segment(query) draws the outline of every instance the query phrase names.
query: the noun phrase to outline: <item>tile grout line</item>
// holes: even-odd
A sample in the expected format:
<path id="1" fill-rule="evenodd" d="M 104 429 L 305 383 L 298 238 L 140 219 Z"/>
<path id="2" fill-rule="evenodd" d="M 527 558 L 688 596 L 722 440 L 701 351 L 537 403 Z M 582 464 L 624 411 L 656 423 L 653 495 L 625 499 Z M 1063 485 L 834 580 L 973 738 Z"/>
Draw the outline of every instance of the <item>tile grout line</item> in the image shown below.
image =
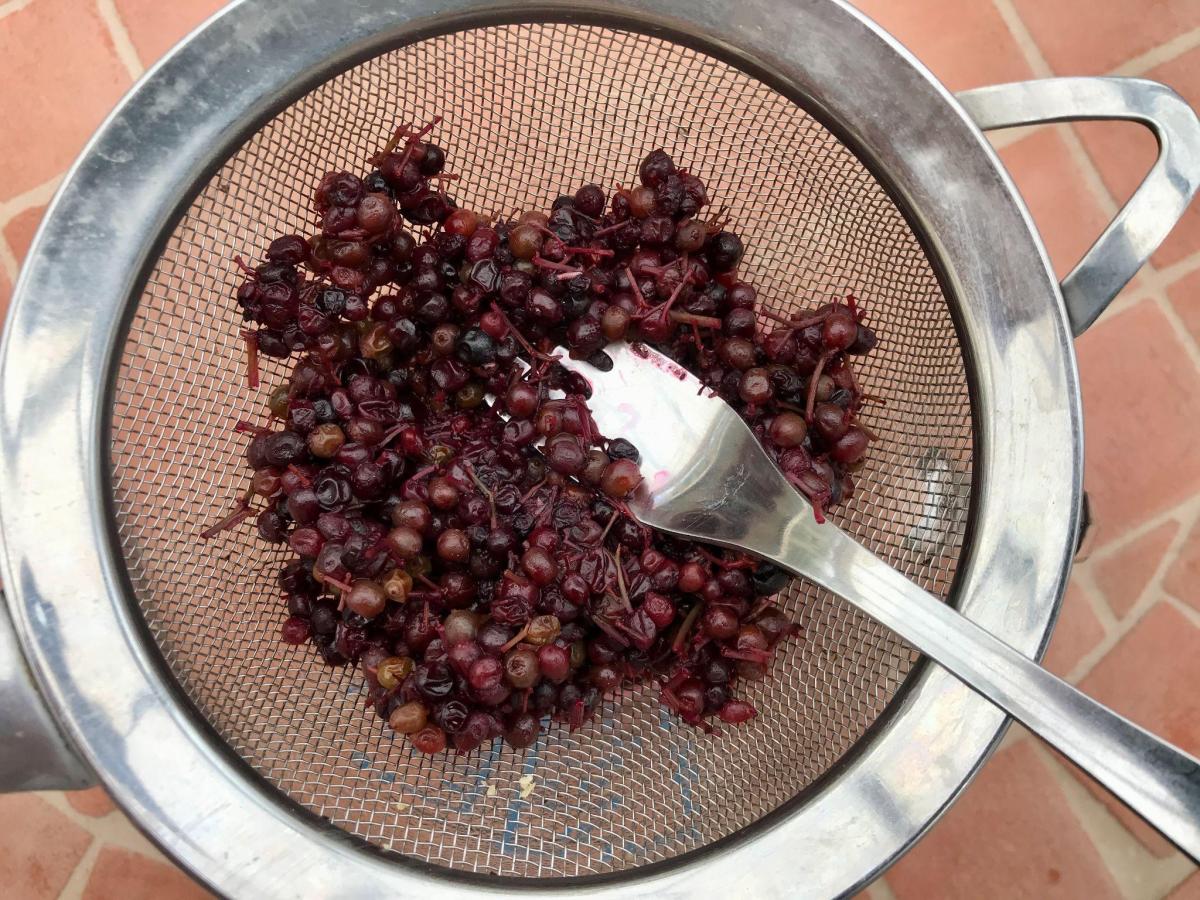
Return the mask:
<path id="1" fill-rule="evenodd" d="M 1116 624 L 1094 648 L 1083 656 L 1069 674 L 1068 681 L 1073 684 L 1077 684 L 1087 677 L 1111 650 L 1125 638 L 1162 598 L 1157 597 L 1144 605 L 1131 609 L 1123 619 L 1116 620 Z M 1099 593 L 1089 589 L 1089 593 L 1103 601 Z"/>
<path id="2" fill-rule="evenodd" d="M 1083 176 L 1089 190 L 1111 222 L 1122 207 L 1104 183 L 1099 171 L 1084 147 L 1081 139 L 1073 126 L 1068 123 L 1061 132 L 1069 154 Z M 1138 271 L 1151 274 L 1156 270 L 1148 260 Z M 1096 235 L 1097 240 L 1101 235 Z"/>
<path id="3" fill-rule="evenodd" d="M 1166 295 L 1165 287 L 1200 267 L 1200 252 L 1171 265 L 1169 277 L 1165 276 L 1148 260 L 1138 272 L 1142 282 L 1134 291 L 1152 297 L 1164 313 L 1192 362 L 1200 370 L 1200 347 L 1176 313 Z M 1061 133 L 1068 150 L 1090 192 L 1110 219 L 1122 208 L 1107 186 L 1074 127 L 1068 124 Z M 1016 9 L 1012 0 L 993 0 L 993 4 L 1001 16 L 1030 67 L 1038 77 L 1051 77 L 1055 74 Z M 1117 67 L 1110 73 L 1124 75 L 1141 74 L 1200 45 L 1200 27 L 1171 39 Z M 1141 299 L 1121 298 L 1111 308 L 1119 312 L 1136 304 Z"/>
<path id="4" fill-rule="evenodd" d="M 1052 77 L 1054 73 L 1024 23 L 1011 0 L 992 0 L 993 5 L 1001 17 L 1018 47 L 1036 78 Z"/>
<path id="5" fill-rule="evenodd" d="M 52 790 L 36 792 L 38 796 L 51 806 L 69 818 L 76 824 L 94 834 L 92 824 L 100 821 L 113 813 L 110 813 L 103 817 L 88 816 L 77 810 L 67 799 L 65 795 L 71 791 Z"/>
<path id="6" fill-rule="evenodd" d="M 1157 305 L 1171 326 L 1189 358 L 1198 371 L 1200 371 L 1200 345 L 1184 323 L 1163 289 L 1159 288 L 1151 294 L 1151 298 Z"/>
<path id="7" fill-rule="evenodd" d="M 1084 181 L 1104 212 L 1111 218 L 1116 214 L 1120 207 L 1104 183 L 1099 171 L 1087 153 L 1074 128 L 1068 124 L 1060 132 L 1064 138 L 1069 154 L 1084 177 Z M 993 0 L 993 4 L 1001 16 L 1034 74 L 1039 77 L 1052 77 L 1056 74 L 1045 58 L 1032 35 L 1017 12 L 1012 0 Z"/>
<path id="8" fill-rule="evenodd" d="M 7 225 L 10 220 L 17 215 L 32 207 L 49 203 L 58 189 L 65 177 L 65 172 L 60 172 L 49 179 L 9 199 L 0 201 L 0 227 Z"/>
<path id="9" fill-rule="evenodd" d="M 1152 69 L 1170 61 L 1200 45 L 1200 28 L 1196 28 L 1174 37 L 1131 58 L 1105 73 L 1112 76 L 1140 76 Z M 1040 78 L 1052 77 L 1056 74 L 1045 58 L 1032 35 L 1018 13 L 1012 0 L 993 0 L 993 4 L 1002 18 L 1036 76 Z"/>
<path id="10" fill-rule="evenodd" d="M 14 218 L 29 209 L 49 204 L 65 177 L 65 173 L 60 173 L 47 181 L 7 201 L 0 202 L 0 270 L 4 271 L 14 288 L 19 275 L 22 263 L 17 258 L 3 231 Z"/>
<path id="11" fill-rule="evenodd" d="M 1145 592 L 1141 601 L 1133 607 L 1120 619 L 1113 617 L 1115 625 L 1093 649 L 1083 656 L 1069 674 L 1068 681 L 1075 684 L 1087 677 L 1112 649 L 1118 644 L 1161 602 L 1171 602 L 1175 597 L 1160 590 L 1161 582 L 1167 570 L 1160 565 Z M 1092 574 L 1088 571 L 1085 575 L 1088 593 L 1103 602 L 1102 594 L 1090 579 Z M 1200 611 L 1188 609 L 1188 619 L 1200 625 Z M 1189 532 L 1190 527 L 1186 522 L 1180 532 L 1184 537 L 1176 536 L 1181 543 Z M 1200 516 L 1192 513 L 1191 522 L 1195 523 Z"/>
<path id="12" fill-rule="evenodd" d="M 992 0 L 994 5 L 1036 77 L 1048 77 L 1055 74 L 1016 9 L 1013 0 Z M 1117 213 L 1119 205 L 1103 181 L 1098 169 L 1086 151 L 1075 129 L 1069 126 L 1065 129 L 1065 143 L 1072 159 L 1078 167 L 1090 192 L 1110 218 Z M 1143 862 L 1148 855 L 1137 841 L 1105 809 L 1102 813 L 1106 818 L 1082 814 L 1080 791 L 1087 792 L 1083 784 L 1063 785 L 1072 812 L 1095 843 L 1099 824 L 1104 824 L 1108 833 L 1122 836 L 1128 845 L 1134 845 L 1141 854 Z M 1075 666 L 1073 682 L 1083 678 L 1092 667 L 1115 646 L 1153 605 L 1153 601 L 1138 615 L 1129 614 L 1118 622 L 1113 618 L 1116 628 L 1110 631 L 1102 615 L 1097 616 L 1106 632 L 1105 638 Z M 1110 854 L 1101 853 L 1102 864 L 1127 897 L 1133 897 L 1130 864 L 1109 858 Z M 1086 591 L 1094 611 L 1111 613 L 1101 593 L 1096 590 Z M 1190 875 L 1191 864 L 1178 857 L 1184 868 L 1165 888 L 1172 889 Z M 1056 761 L 1050 760 L 1055 777 L 1060 781 L 1071 776 Z M 1154 267 L 1148 264 L 1141 268 L 1152 282 L 1157 274 Z M 1171 310 L 1169 318 L 1176 333 L 1183 327 Z M 1164 306 L 1165 293 L 1160 288 L 1154 300 Z M 1035 750 L 1045 758 L 1050 754 L 1039 745 Z M 1185 345 L 1190 351 L 1195 349 L 1190 340 Z"/>
<path id="13" fill-rule="evenodd" d="M 10 2 L 0 3 L 0 19 L 12 14 L 20 11 L 31 4 L 34 0 L 10 0 Z"/>
<path id="14" fill-rule="evenodd" d="M 1173 594 L 1163 592 L 1161 601 L 1175 609 L 1191 622 L 1200 628 L 1200 611 L 1193 607 L 1185 601 L 1177 597 Z"/>
<path id="15" fill-rule="evenodd" d="M 1188 269 L 1171 281 L 1164 279 L 1160 270 L 1154 269 L 1148 261 L 1139 272 L 1143 279 L 1140 283 L 1131 281 L 1132 295 L 1114 300 L 1101 316 L 1107 316 L 1110 312 L 1122 313 L 1145 301 L 1157 306 L 1195 368 L 1200 372 L 1200 341 L 1193 335 L 1175 309 L 1168 295 L 1168 286 L 1200 267 L 1200 253 L 1196 253 L 1175 264 L 1176 269 L 1185 263 L 1189 264 Z"/>
<path id="16" fill-rule="evenodd" d="M 15 288 L 20 266 L 13 251 L 9 245 L 7 240 L 1 232 L 0 235 L 0 270 L 2 270 L 8 279 L 11 285 Z"/>
<path id="17" fill-rule="evenodd" d="M 1158 290 L 1165 291 L 1188 276 L 1200 270 L 1200 250 L 1157 269 L 1150 260 L 1143 266 L 1106 309 L 1104 315 L 1126 310 Z M 1007 130 L 987 135 L 997 153 L 1021 141 L 1038 131 L 1055 126 L 1043 125 Z M 1067 125 L 1067 132 L 1063 136 L 1074 159 L 1074 142 L 1079 140 L 1077 134 Z M 1118 208 L 1101 181 L 1102 197 L 1107 195 L 1113 206 L 1113 215 Z M 1086 155 L 1086 150 L 1080 142 L 1079 149 Z M 1011 133 L 1013 140 L 1001 139 Z M 1088 164 L 1091 169 L 1091 159 L 1087 157 Z"/>
<path id="18" fill-rule="evenodd" d="M 1111 222 L 1122 206 L 1106 185 L 1098 168 L 1088 153 L 1075 127 L 1069 123 L 1064 123 L 1059 132 L 1071 160 L 1081 176 L 1088 192 Z M 1051 77 L 1055 74 L 1017 11 L 1012 0 L 993 0 L 993 5 L 997 9 L 1030 67 L 1038 77 Z M 1150 290 L 1158 280 L 1158 271 L 1148 258 L 1135 276 L 1142 280 L 1142 291 Z M 1119 295 L 1109 307 L 1119 312 L 1130 307 L 1139 300 Z M 1173 322 L 1174 330 L 1178 333 L 1181 328 Z M 1092 242 L 1099 238 L 1097 233 Z"/>
<path id="19" fill-rule="evenodd" d="M 1103 659 L 1137 624 L 1156 603 L 1156 600 L 1139 609 L 1134 608 L 1109 631 L 1097 646 L 1083 656 L 1071 671 L 1066 679 L 1075 686 L 1086 678 Z M 1095 591 L 1089 589 L 1089 594 L 1097 598 L 1097 602 L 1104 603 L 1103 598 Z M 1104 608 L 1111 617 L 1113 615 L 1105 603 Z"/>
<path id="20" fill-rule="evenodd" d="M 113 41 L 118 56 L 131 77 L 136 82 L 146 70 L 139 58 L 131 38 L 116 8 L 114 0 L 96 0 L 97 9 Z"/>
<path id="21" fill-rule="evenodd" d="M 1158 66 L 1168 62 L 1188 51 L 1200 46 L 1200 27 L 1175 37 L 1149 50 L 1130 59 L 1111 70 L 1109 74 L 1115 76 L 1139 76 Z"/>
<path id="22" fill-rule="evenodd" d="M 1104 595 L 1096 586 L 1093 574 L 1087 566 L 1072 573 L 1072 580 L 1083 594 L 1085 599 L 1102 628 L 1103 634 L 1100 644 L 1104 644 L 1111 635 L 1117 633 L 1120 627 L 1120 621 L 1113 612 Z M 1078 681 L 1077 673 L 1088 654 L 1084 654 L 1070 671 L 1063 675 L 1064 679 L 1072 683 Z"/>
<path id="23" fill-rule="evenodd" d="M 72 872 L 67 882 L 63 887 L 56 900 L 80 900 L 89 881 L 96 862 L 105 843 L 100 837 L 94 836 L 93 840 Z"/>
<path id="24" fill-rule="evenodd" d="M 869 885 L 869 892 L 870 900 L 896 900 L 896 896 L 886 881 L 886 875 L 882 875 Z"/>
<path id="25" fill-rule="evenodd" d="M 1169 288 L 1200 269 L 1200 250 L 1162 269 L 1154 269 L 1148 263 L 1140 272 L 1141 282 L 1136 284 L 1133 297 L 1121 298 L 1108 308 L 1118 313 L 1129 309 L 1144 299 L 1158 305 L 1175 334 L 1182 344 L 1185 352 L 1196 366 L 1200 369 L 1200 343 L 1181 319 L 1169 297 Z"/>
<path id="26" fill-rule="evenodd" d="M 1116 315 L 1131 309 L 1143 300 L 1147 299 L 1149 287 L 1146 281 L 1136 276 L 1110 303 L 1101 315 L 1110 316 Z M 1143 275 L 1150 274 L 1142 270 Z"/>
<path id="27" fill-rule="evenodd" d="M 1200 369 L 1200 347 L 1174 311 L 1165 294 L 1166 287 L 1200 267 L 1200 253 L 1194 253 L 1161 271 L 1148 259 L 1136 276 L 1142 281 L 1133 290 L 1133 297 L 1119 297 L 1110 308 L 1117 313 L 1129 308 L 1138 302 L 1137 294 L 1151 295 L 1158 303 L 1195 365 Z M 1067 125 L 1061 132 L 1068 150 L 1090 192 L 1110 219 L 1122 208 L 1107 186 L 1074 127 Z M 1141 74 L 1200 45 L 1200 27 L 1163 43 L 1110 71 L 1115 75 Z M 1052 77 L 1054 73 L 1010 0 L 992 0 L 1034 74 L 1040 77 Z"/>
<path id="28" fill-rule="evenodd" d="M 1075 684 L 1086 675 L 1112 647 L 1108 647 L 1097 659 L 1092 659 L 1094 653 L 1108 644 L 1109 633 L 1117 635 L 1113 647 L 1132 629 L 1123 626 L 1127 620 L 1138 621 L 1161 601 L 1175 597 L 1163 590 L 1162 584 L 1200 519 L 1200 503 L 1193 502 L 1177 509 L 1178 516 L 1173 515 L 1148 529 L 1139 529 L 1139 535 L 1147 533 L 1168 521 L 1175 521 L 1181 525 L 1138 598 L 1122 618 L 1118 619 L 1107 604 L 1107 599 L 1097 585 L 1091 565 L 1082 567 L 1078 576 L 1092 603 L 1094 611 L 1101 607 L 1112 621 L 1111 625 L 1098 614 L 1106 631 L 1105 637 L 1097 647 L 1082 658 L 1070 672 L 1067 680 Z M 1189 620 L 1200 624 L 1200 612 L 1189 608 Z"/>
<path id="29" fill-rule="evenodd" d="M 1091 566 L 1082 566 L 1080 573 L 1089 603 L 1106 633 L 1104 639 L 1078 662 L 1070 674 L 1072 682 L 1080 681 L 1122 639 L 1161 598 L 1157 589 L 1190 529 L 1186 519 L 1195 520 L 1195 510 L 1199 501 L 1195 499 L 1182 505 L 1185 524 L 1160 563 L 1143 594 L 1149 601 L 1136 605 L 1119 621 L 1096 584 Z M 1200 350 L 1167 298 L 1162 275 L 1148 262 L 1140 270 L 1142 282 L 1136 290 L 1143 296 L 1116 305 L 1118 310 L 1131 308 L 1143 299 L 1148 299 L 1160 308 L 1194 365 L 1200 370 Z M 1114 216 L 1119 207 L 1073 127 L 1067 127 L 1063 135 L 1065 143 L 1089 190 L 1107 215 Z M 1035 75 L 1045 77 L 1054 74 L 1016 10 L 1012 0 L 992 0 Z M 1153 67 L 1200 43 L 1200 28 L 1192 33 L 1170 41 L 1126 64 L 1125 69 L 1131 71 L 1137 66 Z M 1104 555 L 1112 554 L 1174 516 L 1177 507 L 1096 550 Z"/>
<path id="30" fill-rule="evenodd" d="M 1162 602 L 1179 612 L 1186 619 L 1195 626 L 1200 627 L 1200 612 L 1184 601 L 1170 594 L 1163 594 Z"/>
<path id="31" fill-rule="evenodd" d="M 1111 69 L 1108 74 L 1112 76 L 1127 77 L 1141 76 L 1162 65 L 1167 63 L 1200 46 L 1200 28 L 1194 28 L 1140 54 Z M 1146 265 L 1139 274 L 1144 282 L 1140 287 L 1143 291 L 1162 291 L 1164 296 L 1167 288 L 1188 275 L 1200 269 L 1200 252 L 1194 252 L 1188 256 L 1161 268 Z M 1167 314 L 1178 334 L 1190 336 L 1190 332 L 1178 321 L 1173 309 Z M 1118 311 L 1133 305 L 1137 300 L 1123 302 L 1118 301 L 1114 308 Z M 1165 310 L 1172 305 L 1165 296 L 1159 303 Z M 1192 341 L 1185 339 L 1185 347 L 1191 349 Z M 994 0 L 998 3 L 1011 0 Z"/>
<path id="32" fill-rule="evenodd" d="M 1172 520 L 1186 520 L 1200 511 L 1200 494 L 1161 512 L 1094 549 L 1085 560 L 1079 560 L 1078 565 L 1087 565 L 1098 559 L 1103 560 L 1109 558 L 1166 522 Z"/>
<path id="33" fill-rule="evenodd" d="M 1155 272 L 1157 282 L 1165 289 L 1173 285 L 1187 276 L 1200 269 L 1200 250 Z"/>
<path id="34" fill-rule="evenodd" d="M 1200 540 L 1200 507 L 1182 520 L 1180 531 L 1172 541 L 1164 557 L 1168 564 L 1161 571 L 1156 572 L 1156 576 L 1151 585 L 1165 597 L 1172 597 L 1183 602 L 1185 598 L 1168 590 L 1164 583 L 1171 570 L 1183 555 L 1183 551 L 1191 540 Z"/>
<path id="35" fill-rule="evenodd" d="M 155 861 L 169 861 L 162 852 L 145 837 L 119 807 L 99 817 L 87 815 L 78 811 L 71 805 L 62 791 L 46 791 L 37 793 L 45 802 L 94 836 L 96 840 L 110 847 L 131 852 Z"/>
<path id="36" fill-rule="evenodd" d="M 1068 807 L 1100 857 L 1122 896 L 1128 900 L 1140 900 L 1147 897 L 1163 897 L 1190 876 L 1193 870 L 1192 864 L 1179 851 L 1161 859 L 1153 855 L 1079 779 L 1038 739 L 1029 742 L 1035 754 L 1062 791 Z"/>

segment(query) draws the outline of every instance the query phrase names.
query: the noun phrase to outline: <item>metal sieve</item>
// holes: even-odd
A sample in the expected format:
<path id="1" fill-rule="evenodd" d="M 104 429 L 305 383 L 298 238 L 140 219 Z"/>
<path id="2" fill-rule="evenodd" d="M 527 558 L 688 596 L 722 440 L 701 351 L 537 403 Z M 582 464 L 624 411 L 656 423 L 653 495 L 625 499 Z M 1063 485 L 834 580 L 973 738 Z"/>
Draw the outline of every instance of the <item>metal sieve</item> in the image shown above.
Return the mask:
<path id="1" fill-rule="evenodd" d="M 730 5 L 662 0 L 595 5 L 365 0 L 340 5 L 242 0 L 211 20 L 142 81 L 95 137 L 56 199 L 21 278 L 3 349 L 3 530 L 11 632 L 3 628 L 8 744 L 0 755 L 0 777 L 11 788 L 102 782 L 159 844 L 210 886 L 230 895 L 262 897 L 540 889 L 638 894 L 834 895 L 855 889 L 901 854 L 956 794 L 1002 734 L 1004 717 L 845 602 L 797 581 L 783 604 L 804 629 L 752 691 L 759 719 L 714 738 L 670 719 L 650 687 L 624 691 L 585 729 L 552 728 L 529 752 L 491 745 L 460 756 L 417 756 L 367 712 L 354 670 L 330 670 L 309 650 L 279 643 L 278 554 L 243 529 L 204 543 L 197 536 L 244 486 L 243 444 L 231 424 L 261 417 L 266 395 L 245 389 L 233 256 L 255 257 L 274 233 L 312 230 L 311 191 L 325 170 L 361 170 L 399 122 L 446 117 L 435 137 L 447 150 L 459 204 L 500 214 L 540 207 L 579 183 L 630 184 L 644 152 L 662 146 L 702 177 L 747 240 L 744 275 L 780 313 L 853 290 L 883 341 L 858 372 L 879 403 L 867 421 L 881 437 L 837 523 L 926 589 L 948 599 L 1011 645 L 1035 656 L 1046 644 L 1078 527 L 1082 435 L 1067 313 L 1028 216 L 977 126 L 1077 118 L 1132 118 L 1156 128 L 1164 153 L 1147 183 L 1063 287 L 1073 323 L 1085 328 L 1160 241 L 1195 191 L 1195 163 L 1183 174 L 1180 140 L 1197 141 L 1196 117 L 1165 87 L 1126 79 L 1069 79 L 972 91 L 957 102 L 891 38 L 835 0 Z M 285 377 L 286 366 L 265 361 L 266 391 Z"/>

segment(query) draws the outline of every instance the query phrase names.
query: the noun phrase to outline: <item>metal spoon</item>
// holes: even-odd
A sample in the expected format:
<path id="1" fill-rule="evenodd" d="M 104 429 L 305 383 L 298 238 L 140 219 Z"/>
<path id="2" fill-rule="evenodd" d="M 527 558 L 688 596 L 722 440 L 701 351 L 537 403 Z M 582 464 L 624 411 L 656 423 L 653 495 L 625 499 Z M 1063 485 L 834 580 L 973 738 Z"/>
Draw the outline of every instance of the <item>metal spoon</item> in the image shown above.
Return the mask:
<path id="1" fill-rule="evenodd" d="M 1060 680 L 916 585 L 830 523 L 818 524 L 807 500 L 789 484 L 733 409 L 670 359 L 643 345 L 620 343 L 607 348 L 615 366 L 607 373 L 560 353 L 562 365 L 588 379 L 594 390 L 589 406 L 602 433 L 630 439 L 640 451 L 643 482 L 628 505 L 643 523 L 678 535 L 741 550 L 760 556 L 841 596 L 897 634 L 1024 725 L 1083 769 L 1191 858 L 1200 861 L 1200 763 Z"/>

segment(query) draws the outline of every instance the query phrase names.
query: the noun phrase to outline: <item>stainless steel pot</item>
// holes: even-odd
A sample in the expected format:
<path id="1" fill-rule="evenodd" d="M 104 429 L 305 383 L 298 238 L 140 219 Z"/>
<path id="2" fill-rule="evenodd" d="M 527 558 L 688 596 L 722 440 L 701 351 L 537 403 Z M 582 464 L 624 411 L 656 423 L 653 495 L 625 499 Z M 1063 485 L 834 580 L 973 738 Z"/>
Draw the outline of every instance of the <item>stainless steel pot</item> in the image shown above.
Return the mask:
<path id="1" fill-rule="evenodd" d="M 631 696 L 590 733 L 551 736 L 565 751 L 415 765 L 381 741 L 332 677 L 273 645 L 267 579 L 245 534 L 209 549 L 196 545 L 199 511 L 232 483 L 239 446 L 214 431 L 225 411 L 255 408 L 239 388 L 227 257 L 299 211 L 317 162 L 356 159 L 398 119 L 430 104 L 463 120 L 447 141 L 473 169 L 507 176 L 461 189 L 474 204 L 530 202 L 560 180 L 604 174 L 656 141 L 680 146 L 751 230 L 749 265 L 768 303 L 784 309 L 797 292 L 831 290 L 863 273 L 892 346 L 867 374 L 896 400 L 880 421 L 886 448 L 840 523 L 1016 649 L 1037 657 L 1046 647 L 1077 537 L 1083 436 L 1071 337 L 1092 322 L 1169 231 L 1198 186 L 1200 123 L 1170 89 L 1137 79 L 1063 79 L 950 94 L 892 38 L 838 0 L 720 4 L 695 0 L 620 0 L 604 4 L 360 0 L 332 7 L 317 0 L 241 0 L 211 20 L 143 79 L 97 133 L 63 185 L 27 258 L 0 352 L 3 433 L 0 484 L 7 614 L 0 628 L 1 778 L 8 789 L 85 786 L 97 779 L 164 850 L 212 888 L 233 896 L 463 895 L 537 888 L 545 894 L 832 896 L 855 891 L 902 854 L 955 797 L 1001 737 L 1006 720 L 986 702 L 829 597 L 797 584 L 787 597 L 810 636 L 763 694 L 762 729 L 703 746 L 678 729 L 658 728 L 652 697 Z M 1147 180 L 1060 288 L 1023 204 L 981 131 L 1010 125 L 1096 118 L 1131 119 L 1155 130 L 1161 155 Z M 472 790 L 524 771 L 539 776 L 542 796 L 461 809 L 446 799 L 469 773 Z M 199 461 L 212 478 L 187 476 L 186 462 Z"/>

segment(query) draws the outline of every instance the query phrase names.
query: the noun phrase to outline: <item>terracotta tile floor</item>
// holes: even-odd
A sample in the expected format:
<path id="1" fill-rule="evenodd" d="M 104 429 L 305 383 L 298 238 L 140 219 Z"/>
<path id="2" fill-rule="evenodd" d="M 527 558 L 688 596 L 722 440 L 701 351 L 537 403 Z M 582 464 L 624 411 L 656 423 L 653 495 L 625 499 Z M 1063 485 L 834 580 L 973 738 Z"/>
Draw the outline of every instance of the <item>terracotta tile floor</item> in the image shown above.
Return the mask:
<path id="1" fill-rule="evenodd" d="M 1196 206 L 1147 269 L 1078 345 L 1087 414 L 1087 479 L 1097 522 L 1087 559 L 1077 564 L 1048 660 L 1052 668 L 1191 751 L 1200 753 L 1200 706 L 1194 691 L 1200 672 L 1200 409 L 1200 208 Z M 1178 853 L 1094 792 L 1056 756 L 1016 730 L 971 788 L 919 846 L 870 889 L 871 897 L 1200 897 L 1200 877 Z M 5 306 L 21 261 L 44 209 L 72 158 L 121 93 L 175 41 L 221 5 L 217 0 L 12 0 L 0 5 L 0 120 L 28 126 L 0 128 L 0 306 Z M 1200 104 L 1200 0 L 862 0 L 861 6 L 894 32 L 953 89 L 1033 76 L 1112 73 L 1158 77 Z M 205 895 L 146 842 L 99 789 L 83 792 L 0 797 L 0 882 L 12 897 L 171 898 Z M 1029 204 L 1058 270 L 1065 273 L 1140 179 L 1153 153 L 1153 141 L 1133 126 L 1094 124 L 1083 127 L 1055 126 L 995 138 Z"/>

